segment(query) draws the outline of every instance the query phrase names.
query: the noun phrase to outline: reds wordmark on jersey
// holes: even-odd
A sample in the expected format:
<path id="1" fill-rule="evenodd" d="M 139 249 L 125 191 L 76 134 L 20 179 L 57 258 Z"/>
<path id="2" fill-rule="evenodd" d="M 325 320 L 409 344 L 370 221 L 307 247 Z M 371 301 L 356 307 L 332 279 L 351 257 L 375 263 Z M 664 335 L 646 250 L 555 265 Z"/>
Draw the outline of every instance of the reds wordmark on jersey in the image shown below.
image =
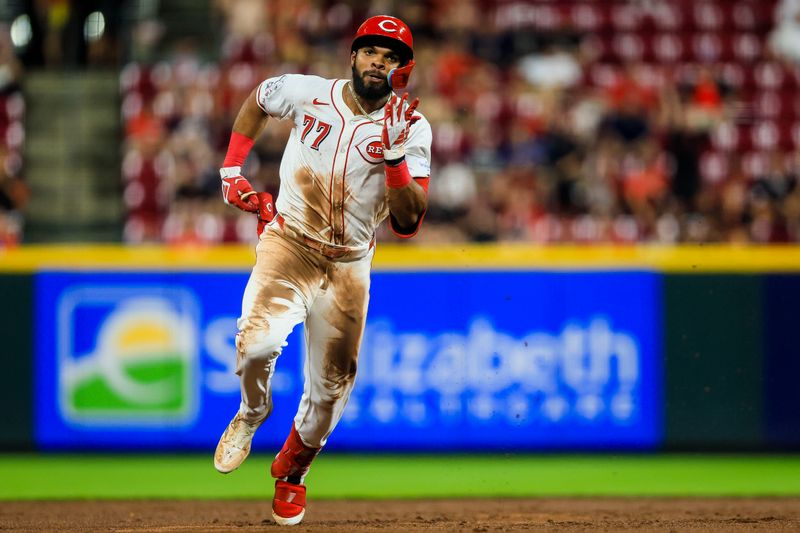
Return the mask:
<path id="1" fill-rule="evenodd" d="M 277 210 L 289 224 L 313 238 L 344 246 L 363 247 L 373 239 L 376 226 L 388 216 L 381 137 L 384 109 L 380 109 L 369 115 L 377 124 L 362 115 L 354 115 L 342 98 L 348 80 L 331 80 L 309 75 L 284 75 L 263 81 L 257 89 L 257 104 L 272 118 L 294 120 L 294 126 L 287 144 L 280 167 L 280 191 L 276 204 Z M 405 147 L 407 165 L 411 176 L 427 178 L 430 174 L 430 151 L 432 136 L 430 125 L 426 119 L 417 113 L 421 117 L 411 128 Z"/>

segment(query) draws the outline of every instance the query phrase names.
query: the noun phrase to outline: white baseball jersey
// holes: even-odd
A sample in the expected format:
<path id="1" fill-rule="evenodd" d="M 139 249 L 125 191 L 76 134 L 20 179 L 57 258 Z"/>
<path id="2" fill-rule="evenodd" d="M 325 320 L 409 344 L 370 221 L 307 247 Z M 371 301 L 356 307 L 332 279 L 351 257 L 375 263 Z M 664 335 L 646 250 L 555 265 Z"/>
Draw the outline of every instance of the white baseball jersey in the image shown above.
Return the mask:
<path id="1" fill-rule="evenodd" d="M 381 137 L 384 109 L 379 109 L 370 115 L 377 124 L 362 115 L 355 115 L 344 102 L 343 95 L 348 80 L 330 80 L 315 76 L 289 74 L 265 80 L 258 86 L 257 104 L 270 116 L 280 120 L 291 119 L 295 125 L 288 141 L 280 167 L 280 190 L 276 204 L 277 210 L 291 226 L 311 237 L 325 242 L 357 248 L 367 246 L 373 237 L 376 227 L 390 214 L 386 194 Z M 417 112 L 420 118 L 411 128 L 405 147 L 407 166 L 412 177 L 429 177 L 432 134 L 429 122 Z"/>

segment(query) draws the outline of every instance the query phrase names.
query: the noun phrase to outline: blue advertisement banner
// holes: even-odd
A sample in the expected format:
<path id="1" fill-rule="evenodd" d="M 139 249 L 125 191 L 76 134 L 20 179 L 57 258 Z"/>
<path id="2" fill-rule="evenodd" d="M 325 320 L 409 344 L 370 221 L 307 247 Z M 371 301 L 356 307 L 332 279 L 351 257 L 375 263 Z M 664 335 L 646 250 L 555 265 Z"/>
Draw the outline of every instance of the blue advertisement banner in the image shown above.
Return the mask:
<path id="1" fill-rule="evenodd" d="M 403 451 L 426 450 L 641 449 L 656 448 L 662 440 L 661 343 L 661 278 L 657 273 L 639 272 L 377 272 L 373 274 L 370 308 L 355 387 L 344 416 L 329 442 L 330 449 Z M 36 275 L 37 354 L 36 359 L 36 439 L 40 449 L 212 449 L 239 405 L 239 385 L 235 370 L 234 338 L 242 293 L 247 280 L 246 273 L 174 273 L 44 272 Z M 272 451 L 283 444 L 302 393 L 303 335 L 298 326 L 279 359 L 273 381 L 274 412 L 255 437 L 254 450 Z"/>

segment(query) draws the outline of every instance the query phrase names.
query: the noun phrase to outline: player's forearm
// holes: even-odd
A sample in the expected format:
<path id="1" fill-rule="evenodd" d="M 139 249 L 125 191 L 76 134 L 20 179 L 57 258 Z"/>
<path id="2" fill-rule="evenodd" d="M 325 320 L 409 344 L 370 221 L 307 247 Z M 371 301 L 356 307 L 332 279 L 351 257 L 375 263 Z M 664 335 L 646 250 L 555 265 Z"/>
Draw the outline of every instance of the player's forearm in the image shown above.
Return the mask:
<path id="1" fill-rule="evenodd" d="M 263 130 L 266 124 L 268 116 L 259 106 L 256 100 L 256 89 L 250 94 L 241 107 L 234 123 L 225 159 L 222 167 L 230 170 L 222 177 L 239 175 L 246 159 L 256 140 Z"/>
<path id="2" fill-rule="evenodd" d="M 415 180 L 411 180 L 404 188 L 388 188 L 388 199 L 390 212 L 400 226 L 405 228 L 412 227 L 417 224 L 419 218 L 425 211 L 427 207 L 427 195 L 422 187 Z"/>
<path id="3" fill-rule="evenodd" d="M 247 98 L 241 107 L 233 125 L 233 131 L 251 139 L 256 140 L 265 128 L 269 116 L 260 108 L 257 102 L 257 89 L 254 89 Z"/>
<path id="4" fill-rule="evenodd" d="M 241 107 L 234 124 L 225 158 L 220 171 L 223 198 L 226 204 L 233 205 L 247 212 L 258 212 L 262 207 L 269 216 L 263 220 L 270 220 L 273 213 L 271 197 L 265 200 L 264 205 L 250 183 L 242 175 L 242 168 L 254 144 L 255 139 L 262 133 L 267 121 L 267 116 L 256 102 L 256 91 L 254 90 Z M 258 219 L 262 221 L 261 214 Z"/>

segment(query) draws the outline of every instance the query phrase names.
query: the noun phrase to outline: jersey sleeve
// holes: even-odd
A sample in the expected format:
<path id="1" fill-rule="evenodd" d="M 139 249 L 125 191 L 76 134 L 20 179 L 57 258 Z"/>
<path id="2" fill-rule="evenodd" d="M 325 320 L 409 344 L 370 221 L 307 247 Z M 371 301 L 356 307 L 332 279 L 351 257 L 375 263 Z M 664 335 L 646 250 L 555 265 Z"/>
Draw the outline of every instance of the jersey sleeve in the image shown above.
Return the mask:
<path id="1" fill-rule="evenodd" d="M 431 155 L 432 131 L 429 122 L 423 117 L 410 127 L 409 137 L 405 147 L 405 156 L 410 175 L 415 178 L 424 178 L 430 176 L 431 168 Z"/>
<path id="2" fill-rule="evenodd" d="M 285 119 L 292 115 L 297 103 L 297 99 L 299 92 L 298 88 L 301 84 L 298 78 L 302 76 L 288 74 L 277 77 L 269 78 L 263 81 L 257 88 L 256 97 L 257 103 L 261 109 L 271 117 L 280 120 Z"/>

